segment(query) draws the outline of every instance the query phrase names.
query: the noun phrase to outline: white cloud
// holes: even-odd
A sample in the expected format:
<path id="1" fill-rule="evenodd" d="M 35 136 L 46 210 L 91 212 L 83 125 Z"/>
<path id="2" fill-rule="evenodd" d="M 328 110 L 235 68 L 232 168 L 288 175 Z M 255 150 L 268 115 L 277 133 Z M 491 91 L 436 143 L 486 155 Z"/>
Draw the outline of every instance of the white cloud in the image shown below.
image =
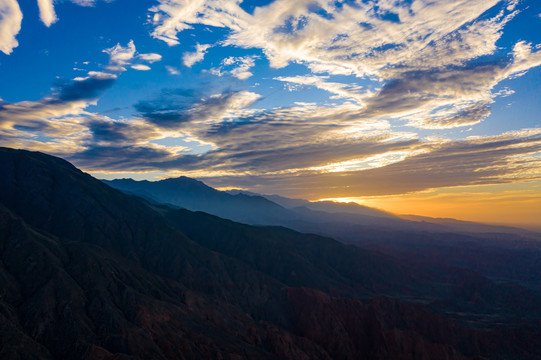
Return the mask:
<path id="1" fill-rule="evenodd" d="M 12 52 L 13 48 L 17 47 L 18 43 L 15 37 L 20 32 L 23 15 L 18 4 L 17 0 L 0 0 L 0 51 L 1 51 L 8 55 Z M 42 22 L 48 27 L 49 27 L 58 20 L 54 7 L 55 0 L 37 0 L 37 4 L 39 9 L 39 15 Z M 82 6 L 92 6 L 95 2 L 95 0 L 71 0 L 71 2 Z"/>
<path id="2" fill-rule="evenodd" d="M 191 28 L 191 26 L 187 24 L 185 20 L 189 20 L 195 22 L 196 16 L 200 8 L 205 2 L 205 0 L 172 0 L 168 1 L 160 1 L 160 5 L 151 8 L 151 12 L 155 12 L 153 19 L 154 24 L 158 27 L 153 31 L 152 36 L 156 38 L 165 41 L 169 46 L 179 44 L 177 33 L 183 30 Z"/>
<path id="3" fill-rule="evenodd" d="M 450 34 L 459 33 L 479 33 L 479 36 L 463 38 L 459 35 L 449 39 L 451 48 L 467 47 L 478 54 L 494 52 L 494 36 L 490 36 L 501 29 L 506 20 L 501 15 L 480 24 L 473 22 L 500 0 L 478 1 L 466 0 L 430 2 L 422 0 L 393 3 L 386 1 L 368 2 L 357 2 L 353 4 L 338 4 L 324 0 L 305 0 L 301 1 L 277 0 L 266 6 L 257 7 L 251 15 L 247 13 L 234 0 L 185 1 L 180 0 L 160 0 L 161 5 L 152 9 L 159 15 L 156 19 L 153 35 L 172 44 L 178 43 L 176 34 L 196 24 L 230 28 L 231 34 L 224 43 L 246 48 L 261 48 L 269 59 L 272 67 L 282 67 L 293 61 L 307 63 L 313 70 L 361 76 L 376 74 L 390 64 L 415 61 L 421 58 L 419 51 L 430 48 Z M 390 15 L 395 16 L 399 21 L 387 20 Z M 321 17 L 321 12 L 329 13 L 331 17 Z M 448 54 L 448 61 L 453 61 L 454 54 Z"/>
<path id="4" fill-rule="evenodd" d="M 160 54 L 154 53 L 147 53 L 143 54 L 139 54 L 138 57 L 147 62 L 152 63 L 156 62 L 161 61 L 162 57 Z"/>
<path id="5" fill-rule="evenodd" d="M 165 67 L 169 74 L 174 75 L 180 75 L 180 71 L 177 69 L 171 66 L 167 65 Z"/>
<path id="6" fill-rule="evenodd" d="M 327 76 L 318 76 L 313 75 L 309 76 L 281 77 L 273 78 L 276 80 L 288 83 L 289 84 L 294 84 L 306 86 L 313 86 L 331 93 L 338 97 L 354 100 L 360 104 L 362 104 L 367 97 L 367 93 L 361 94 L 362 87 L 350 84 L 347 84 L 328 81 L 329 77 Z M 290 91 L 296 89 L 294 86 Z"/>
<path id="7" fill-rule="evenodd" d="M 143 71 L 148 71 L 152 69 L 148 66 L 143 64 L 134 64 L 136 65 L 132 65 L 131 68 L 136 70 Z"/>
<path id="8" fill-rule="evenodd" d="M 246 56 L 244 57 L 231 57 L 223 60 L 223 65 L 228 65 L 237 66 L 229 73 L 234 77 L 243 80 L 247 79 L 253 75 L 249 70 L 255 65 L 255 60 L 259 56 Z"/>
<path id="9" fill-rule="evenodd" d="M 72 80 L 79 81 L 83 81 L 92 78 L 100 80 L 104 80 L 117 79 L 118 76 L 115 74 L 99 71 L 89 71 L 87 76 L 85 77 L 77 77 Z"/>
<path id="10" fill-rule="evenodd" d="M 23 16 L 19 6 L 16 0 L 2 0 L 0 3 L 0 50 L 8 56 L 18 44 L 16 37 L 20 30 Z"/>
<path id="11" fill-rule="evenodd" d="M 109 79 L 116 79 L 118 75 L 105 72 L 97 71 L 89 71 L 88 73 L 89 77 L 91 77 L 102 80 Z"/>
<path id="12" fill-rule="evenodd" d="M 220 67 L 216 68 L 209 69 L 209 72 L 214 75 L 219 76 L 229 75 L 237 78 L 240 80 L 245 80 L 253 76 L 253 73 L 248 70 L 255 66 L 255 60 L 259 58 L 256 54 L 251 56 L 237 57 L 229 57 L 222 60 Z M 223 70 L 229 68 L 231 70 Z"/>
<path id="13" fill-rule="evenodd" d="M 194 52 L 188 52 L 184 53 L 183 57 L 182 57 L 184 65 L 188 67 L 192 67 L 194 64 L 203 60 L 205 55 L 207 51 L 211 46 L 210 44 L 206 44 L 202 45 L 198 43 L 196 45 L 196 51 Z"/>
<path id="14" fill-rule="evenodd" d="M 118 72 L 126 71 L 125 65 L 126 67 L 134 57 L 136 50 L 133 40 L 131 40 L 125 48 L 119 44 L 107 49 L 102 51 L 108 54 L 110 58 L 108 66 L 106 66 L 107 70 Z"/>
<path id="15" fill-rule="evenodd" d="M 95 0 L 72 0 L 70 1 L 81 6 L 87 6 L 85 7 L 93 6 L 95 2 Z"/>
<path id="16" fill-rule="evenodd" d="M 44 24 L 48 27 L 49 27 L 58 20 L 58 19 L 55 12 L 53 4 L 53 0 L 37 0 L 39 8 L 40 18 Z"/>
<path id="17" fill-rule="evenodd" d="M 490 113 L 487 109 L 496 95 L 491 92 L 499 82 L 511 77 L 516 77 L 540 64 L 541 51 L 524 42 L 516 43 L 510 63 L 475 65 L 476 59 L 502 51 L 496 45 L 502 35 L 505 25 L 515 17 L 520 3 L 515 0 L 471 0 L 437 1 L 421 0 L 336 2 L 324 0 L 277 0 L 265 6 L 256 7 L 252 14 L 244 11 L 236 0 L 187 1 L 183 0 L 160 0 L 160 5 L 152 9 L 155 13 L 153 36 L 167 41 L 171 45 L 178 43 L 178 33 L 190 28 L 194 24 L 225 28 L 229 30 L 220 45 L 261 49 L 270 62 L 271 67 L 280 68 L 294 62 L 306 65 L 312 72 L 359 77 L 376 85 L 381 91 L 354 89 L 323 77 L 287 78 L 288 86 L 292 89 L 299 85 L 311 85 L 333 93 L 335 97 L 349 98 L 367 106 L 365 116 L 389 116 L 402 119 L 411 126 L 441 128 L 471 125 L 480 121 Z M 240 63 L 236 69 L 229 70 L 232 61 L 225 61 L 221 67 L 209 69 L 210 73 L 220 76 L 227 74 L 242 79 L 250 77 L 252 63 Z"/>

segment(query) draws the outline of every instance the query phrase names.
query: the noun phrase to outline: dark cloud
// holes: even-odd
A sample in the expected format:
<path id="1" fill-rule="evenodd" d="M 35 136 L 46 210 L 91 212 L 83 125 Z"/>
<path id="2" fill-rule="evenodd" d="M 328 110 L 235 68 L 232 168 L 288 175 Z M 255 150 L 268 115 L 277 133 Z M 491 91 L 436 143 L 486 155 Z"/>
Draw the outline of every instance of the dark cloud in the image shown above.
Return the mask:
<path id="1" fill-rule="evenodd" d="M 175 128 L 181 126 L 185 123 L 196 121 L 203 121 L 209 119 L 214 119 L 218 120 L 222 114 L 231 108 L 232 103 L 243 92 L 229 90 L 216 95 L 206 95 L 199 91 L 194 90 L 176 89 L 169 89 L 162 92 L 162 94 L 156 99 L 148 101 L 141 101 L 134 105 L 135 109 L 148 121 L 164 128 Z"/>
<path id="2" fill-rule="evenodd" d="M 56 127 L 51 122 L 53 118 L 68 115 L 72 115 L 77 113 L 88 105 L 87 102 L 98 98 L 102 92 L 112 86 L 115 81 L 115 78 L 101 78 L 89 77 L 79 81 L 75 80 L 58 84 L 57 92 L 50 96 L 45 97 L 37 101 L 28 101 L 16 103 L 0 102 L 0 125 L 5 122 L 12 123 L 20 129 L 25 129 L 29 131 L 42 131 L 46 133 L 51 128 Z"/>
<path id="3" fill-rule="evenodd" d="M 129 140 L 125 133 L 126 130 L 129 130 L 129 125 L 125 123 L 114 122 L 108 121 L 92 120 L 88 123 L 88 127 L 91 132 L 95 141 L 105 141 L 109 142 L 122 141 Z"/>
<path id="4" fill-rule="evenodd" d="M 58 96 L 58 101 L 65 102 L 96 99 L 107 89 L 111 87 L 115 82 L 115 78 L 98 78 L 91 77 L 78 81 L 71 81 L 60 86 L 60 90 Z"/>
<path id="5" fill-rule="evenodd" d="M 425 153 L 409 157 L 402 161 L 376 168 L 360 171 L 325 173 L 312 172 L 288 174 L 275 174 L 252 176 L 230 176 L 201 179 L 212 186 L 231 186 L 245 188 L 260 192 L 265 191 L 306 198 L 315 199 L 323 197 L 345 197 L 400 194 L 441 187 L 471 185 L 492 184 L 539 179 L 539 175 L 529 171 L 538 166 L 528 155 L 541 151 L 541 135 L 507 139 L 500 138 L 467 140 L 438 144 L 424 144 Z"/>
<path id="6" fill-rule="evenodd" d="M 104 146 L 94 145 L 88 147 L 88 149 L 72 155 L 68 159 L 78 166 L 84 169 L 89 169 L 93 171 L 154 171 L 175 169 L 182 168 L 189 168 L 200 162 L 202 156 L 186 154 L 173 154 L 165 149 L 149 146 Z"/>
<path id="7" fill-rule="evenodd" d="M 426 128 L 450 127 L 468 125 L 474 124 L 479 122 L 490 115 L 491 109 L 488 104 L 481 102 L 470 106 L 465 109 L 461 110 L 450 116 L 437 117 L 425 119 L 422 123 L 422 126 Z"/>
<path id="8" fill-rule="evenodd" d="M 443 69 L 437 69 L 410 71 L 400 74 L 394 79 L 386 83 L 376 96 L 367 100 L 364 116 L 374 116 L 389 115 L 405 111 L 418 109 L 424 104 L 431 102 L 436 106 L 448 103 L 450 99 L 457 99 L 470 97 L 478 95 L 492 86 L 505 70 L 506 62 L 499 60 L 492 63 L 477 64 L 461 67 L 454 66 Z"/>

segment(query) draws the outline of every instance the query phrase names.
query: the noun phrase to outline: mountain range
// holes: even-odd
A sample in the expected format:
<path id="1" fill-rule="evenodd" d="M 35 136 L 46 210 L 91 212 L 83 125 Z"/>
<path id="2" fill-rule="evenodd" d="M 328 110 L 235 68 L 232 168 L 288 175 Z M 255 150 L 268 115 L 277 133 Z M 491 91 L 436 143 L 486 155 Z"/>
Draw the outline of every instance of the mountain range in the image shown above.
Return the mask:
<path id="1" fill-rule="evenodd" d="M 396 215 L 385 211 L 351 202 L 343 203 L 328 201 L 312 201 L 288 198 L 277 195 L 266 195 L 240 190 L 219 191 L 195 179 L 182 176 L 156 181 L 138 181 L 131 179 L 101 180 L 109 185 L 124 192 L 139 196 L 153 202 L 172 205 L 194 211 L 201 211 L 232 220 L 255 225 L 281 225 L 305 231 L 303 223 L 310 227 L 325 222 L 339 221 L 344 224 L 361 225 L 380 230 L 396 230 L 433 232 L 435 233 L 450 232 L 470 234 L 496 233 L 501 234 L 509 234 L 541 240 L 541 233 L 507 226 L 488 225 L 465 221 L 408 215 Z"/>
<path id="2" fill-rule="evenodd" d="M 417 243 L 417 233 L 400 232 L 406 240 L 395 240 L 398 229 L 381 234 L 372 226 L 357 244 L 347 244 L 322 235 L 301 233 L 275 224 L 254 226 L 208 214 L 212 211 L 246 218 L 244 222 L 253 223 L 269 212 L 273 222 L 286 221 L 281 217 L 297 213 L 324 216 L 320 210 L 290 210 L 265 198 L 208 191 L 206 197 L 196 192 L 158 199 L 154 195 L 126 189 L 122 192 L 82 172 L 64 160 L 37 152 L 0 148 L 0 349 L 0 358 L 11 359 L 350 359 L 533 359 L 541 357 L 541 293 L 516 282 L 492 280 L 473 270 L 438 261 L 416 248 L 407 257 L 399 250 L 407 244 L 433 243 L 434 231 Z M 503 249 L 536 249 L 536 240 L 504 233 L 494 242 Z M 453 233 L 453 240 L 440 239 L 442 244 L 490 242 L 488 238 Z M 183 178 L 167 181 L 174 190 L 177 183 L 202 186 L 194 180 Z M 234 202 L 252 204 L 252 217 L 233 206 Z M 404 221 L 382 213 L 374 218 Z M 230 199 L 231 203 L 216 203 L 218 197 Z M 174 199 L 188 199 L 182 207 Z M 377 242 L 380 248 L 360 245 Z M 362 214 L 348 214 L 356 219 Z M 511 267 L 504 260 L 501 267 Z M 509 236 L 516 240 L 511 246 Z"/>
<path id="3" fill-rule="evenodd" d="M 404 217 L 354 203 L 340 203 L 328 201 L 312 202 L 306 200 L 285 198 L 277 195 L 263 195 L 237 190 L 224 192 L 216 190 L 195 179 L 182 177 L 156 181 L 137 181 L 130 179 L 104 181 L 111 186 L 130 194 L 141 196 L 153 202 L 166 204 L 195 211 L 203 211 L 223 218 L 254 225 L 279 225 L 307 233 L 313 233 L 334 238 L 344 243 L 389 254 L 406 261 L 417 260 L 428 260 L 478 272 L 497 281 L 514 281 L 531 288 L 541 291 L 541 234 L 526 230 L 511 227 L 488 225 L 450 219 L 439 219 L 415 216 Z M 500 266 L 505 262 L 509 266 Z"/>

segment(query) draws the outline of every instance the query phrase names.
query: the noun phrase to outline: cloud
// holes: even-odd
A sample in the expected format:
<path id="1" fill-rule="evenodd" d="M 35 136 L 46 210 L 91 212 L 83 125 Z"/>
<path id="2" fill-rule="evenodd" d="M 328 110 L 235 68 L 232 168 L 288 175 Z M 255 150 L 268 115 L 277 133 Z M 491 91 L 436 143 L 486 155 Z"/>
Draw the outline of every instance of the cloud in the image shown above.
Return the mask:
<path id="1" fill-rule="evenodd" d="M 359 117 L 359 106 L 348 104 L 332 107 L 325 107 L 308 104 L 301 104 L 295 107 L 261 111 L 255 110 L 231 120 L 205 126 L 187 126 L 184 130 L 200 141 L 212 143 L 217 149 L 212 153 L 219 168 L 221 163 L 226 164 L 228 171 L 251 171 L 267 173 L 283 173 L 294 172 L 301 168 L 317 167 L 333 161 L 345 161 L 362 158 L 398 145 L 391 140 L 395 137 L 399 143 L 412 141 L 410 134 L 399 134 L 390 132 L 390 125 L 387 121 L 363 119 Z M 386 144 L 379 145 L 379 142 L 386 142 Z"/>
<path id="2" fill-rule="evenodd" d="M 266 6 L 257 7 L 252 14 L 245 12 L 236 1 L 222 0 L 200 1 L 160 0 L 160 5 L 151 9 L 157 15 L 154 20 L 155 28 L 153 36 L 166 41 L 171 45 L 178 43 L 177 33 L 190 28 L 193 23 L 228 28 L 232 31 L 223 44 L 247 48 L 261 48 L 269 59 L 272 67 L 281 67 L 295 61 L 306 63 L 315 71 L 326 71 L 338 74 L 372 75 L 384 69 L 388 64 L 409 63 L 425 58 L 420 50 L 437 48 L 438 42 L 445 42 L 448 47 L 455 49 L 443 61 L 450 63 L 473 58 L 463 54 L 466 49 L 478 56 L 494 52 L 498 32 L 508 19 L 501 15 L 480 22 L 473 22 L 500 1 L 494 0 L 481 2 L 462 0 L 452 2 L 400 1 L 393 5 L 385 1 L 340 4 L 322 0 L 298 1 L 277 0 Z M 390 21 L 391 13 L 397 21 Z"/>
<path id="3" fill-rule="evenodd" d="M 189 167 L 190 165 L 199 161 L 199 156 L 195 155 L 179 155 L 162 146 L 156 145 L 149 145 L 145 146 L 96 146 L 90 147 L 80 152 L 68 156 L 68 159 L 84 169 L 100 170 L 109 172 L 114 171 L 125 172 L 135 168 L 139 171 L 154 171 L 160 168 L 182 167 L 183 166 Z"/>
<path id="4" fill-rule="evenodd" d="M 513 183 L 517 182 L 539 180 L 541 177 L 538 171 L 541 161 L 541 131 L 537 129 L 504 134 L 498 136 L 473 138 L 457 141 L 436 141 L 412 144 L 413 148 L 424 150 L 396 162 L 359 171 L 324 172 L 308 171 L 299 171 L 288 174 L 269 174 L 261 173 L 248 176 L 230 176 L 208 177 L 204 180 L 212 186 L 237 186 L 257 191 L 264 189 L 286 195 L 299 196 L 304 198 L 317 199 L 323 196 L 334 198 L 369 195 L 385 195 L 400 194 L 434 188 L 469 185 Z"/>
<path id="5" fill-rule="evenodd" d="M 367 98 L 366 94 L 361 94 L 362 87 L 352 84 L 347 84 L 328 81 L 329 77 L 327 76 L 319 76 L 312 75 L 308 76 L 282 77 L 275 77 L 274 80 L 285 82 L 289 84 L 308 86 L 313 86 L 325 91 L 335 94 L 335 98 L 344 98 L 356 101 L 360 104 L 363 104 L 365 99 Z M 290 90 L 295 90 L 295 87 L 289 87 Z"/>
<path id="6" fill-rule="evenodd" d="M 301 104 L 288 108 L 261 110 L 248 108 L 259 98 L 257 94 L 229 90 L 221 94 L 206 95 L 194 90 L 167 90 L 154 100 L 136 104 L 141 117 L 119 120 L 81 112 L 85 101 L 96 94 L 91 88 L 103 89 L 106 83 L 87 82 L 82 88 L 75 82 L 64 86 L 53 96 L 40 102 L 17 104 L 19 113 L 12 104 L 2 103 L 0 107 L 0 121 L 14 118 L 18 121 L 10 127 L 0 122 L 4 144 L 17 144 L 63 154 L 85 170 L 115 172 L 165 171 L 204 178 L 212 186 L 240 186 L 257 191 L 269 191 L 310 198 L 397 194 L 441 187 L 540 180 L 538 169 L 541 164 L 541 129 L 531 129 L 487 137 L 472 137 L 461 140 L 420 139 L 415 133 L 395 132 L 390 123 L 380 119 L 362 118 L 363 107 L 355 103 L 345 103 L 331 107 Z M 204 154 L 189 155 L 184 147 L 169 147 L 152 143 L 157 139 L 180 135 L 213 145 L 213 149 Z M 463 118 L 483 116 L 486 109 L 481 106 L 464 110 Z M 38 142 L 27 135 L 32 131 L 39 131 L 55 141 Z M 62 107 L 79 104 L 79 117 Z M 41 124 L 35 120 L 44 115 L 49 121 Z"/>
<path id="7" fill-rule="evenodd" d="M 118 120 L 111 119 L 105 116 L 98 116 L 94 115 L 89 117 L 85 124 L 88 128 L 91 137 L 88 138 L 86 145 L 90 147 L 99 146 L 147 146 L 149 141 L 161 138 L 166 136 L 167 132 L 162 132 L 156 127 L 140 119 Z"/>
<path id="8" fill-rule="evenodd" d="M 209 44 L 202 45 L 198 43 L 196 45 L 196 51 L 191 53 L 189 52 L 184 53 L 183 57 L 182 57 L 184 65 L 188 67 L 192 67 L 194 64 L 203 60 L 205 55 L 207 52 L 207 50 L 212 46 Z"/>
<path id="9" fill-rule="evenodd" d="M 278 77 L 274 80 L 288 82 L 290 90 L 297 90 L 299 86 L 314 86 L 334 94 L 334 99 L 338 97 L 356 101 L 362 108 L 358 115 L 363 118 L 392 118 L 404 120 L 410 126 L 426 129 L 441 129 L 474 125 L 490 115 L 490 106 L 498 96 L 506 96 L 510 91 L 493 92 L 494 87 L 505 79 L 519 76 L 530 68 L 541 65 L 541 51 L 535 51 L 531 44 L 519 41 L 507 56 L 499 58 L 491 62 L 465 64 L 461 66 L 452 66 L 427 70 L 419 70 L 405 71 L 395 74 L 394 79 L 387 81 L 377 92 L 365 91 L 356 85 L 339 83 L 328 81 L 329 77 L 315 76 Z"/>
<path id="10" fill-rule="evenodd" d="M 102 76 L 95 77 L 91 76 L 81 81 L 73 81 L 61 86 L 58 95 L 58 101 L 63 102 L 86 100 L 92 100 L 96 99 L 107 89 L 113 85 L 115 78 L 111 77 L 100 77 Z"/>
<path id="11" fill-rule="evenodd" d="M 139 54 L 138 57 L 147 62 L 152 63 L 156 62 L 161 61 L 162 57 L 160 54 L 154 53 L 147 53 L 143 54 Z"/>
<path id="12" fill-rule="evenodd" d="M 131 65 L 131 68 L 136 70 L 143 71 L 148 71 L 152 69 L 148 66 L 143 64 L 134 64 L 136 65 Z"/>
<path id="13" fill-rule="evenodd" d="M 134 57 L 136 52 L 136 49 L 133 40 L 131 40 L 125 48 L 119 44 L 107 49 L 103 50 L 103 52 L 107 53 L 110 58 L 109 63 L 106 67 L 107 70 L 117 72 L 121 72 L 126 71 L 125 65 L 126 67 Z"/>
<path id="14" fill-rule="evenodd" d="M 167 65 L 165 67 L 169 74 L 174 75 L 180 75 L 180 71 L 174 67 Z"/>
<path id="15" fill-rule="evenodd" d="M 240 80 L 245 80 L 254 75 L 248 70 L 255 66 L 255 60 L 259 56 L 246 56 L 244 57 L 230 57 L 223 60 L 222 63 L 225 66 L 235 66 L 235 68 L 230 71 L 231 76 L 238 78 Z"/>
<path id="16" fill-rule="evenodd" d="M 7 55 L 11 54 L 12 50 L 19 45 L 15 37 L 21 29 L 21 25 L 23 16 L 18 3 L 17 0 L 2 0 L 0 3 L 0 51 L 4 52 Z M 48 27 L 59 20 L 58 19 L 53 4 L 55 0 L 37 0 L 37 4 L 39 9 L 39 15 L 42 22 Z M 82 6 L 93 6 L 96 0 L 71 0 L 71 2 Z"/>
<path id="17" fill-rule="evenodd" d="M 82 79 L 59 83 L 54 93 L 37 101 L 25 101 L 14 103 L 0 102 L 0 136 L 7 136 L 15 134 L 29 136 L 23 132 L 26 132 L 33 136 L 38 133 L 45 136 L 61 137 L 65 136 L 69 137 L 76 133 L 84 132 L 85 128 L 79 116 L 84 114 L 84 109 L 90 104 L 95 102 L 97 98 L 115 82 L 116 77 L 104 76 L 99 73 Z"/>
<path id="18" fill-rule="evenodd" d="M 119 73 L 126 71 L 126 67 L 129 66 L 133 69 L 141 71 L 147 71 L 152 69 L 148 65 L 139 63 L 132 64 L 138 60 L 146 62 L 151 64 L 159 61 L 163 58 L 160 54 L 152 53 L 138 54 L 133 39 L 124 47 L 119 43 L 112 47 L 102 51 L 109 55 L 109 62 L 105 68 L 109 71 Z"/>
<path id="19" fill-rule="evenodd" d="M 39 8 L 40 19 L 41 19 L 44 24 L 48 27 L 49 27 L 58 20 L 58 19 L 55 12 L 53 4 L 53 0 L 37 0 Z"/>
<path id="20" fill-rule="evenodd" d="M 248 107 L 256 101 L 259 97 L 257 94 L 245 91 L 227 91 L 223 93 L 206 96 L 195 90 L 169 89 L 163 91 L 160 97 L 151 101 L 141 101 L 135 105 L 135 109 L 148 121 L 164 128 L 177 128 L 181 127 L 186 123 L 214 123 L 222 121 L 226 116 L 235 116 L 235 111 Z"/>
<path id="21" fill-rule="evenodd" d="M 84 6 L 89 7 L 94 5 L 96 1 L 97 0 L 71 0 L 71 2 L 77 4 L 81 6 Z"/>
<path id="22" fill-rule="evenodd" d="M 153 22 L 157 27 L 153 32 L 151 36 L 164 41 L 171 46 L 179 44 L 177 33 L 186 29 L 192 28 L 184 21 L 190 19 L 195 20 L 198 11 L 205 2 L 205 0 L 173 0 L 169 1 L 160 1 L 160 5 L 154 7 L 149 10 L 154 13 Z"/>
<path id="23" fill-rule="evenodd" d="M 23 16 L 19 6 L 16 0 L 7 0 L 0 2 L 0 50 L 7 55 L 11 54 L 12 50 L 19 45 L 18 44 L 16 37 L 20 30 Z"/>
<path id="24" fill-rule="evenodd" d="M 245 80 L 251 77 L 254 74 L 248 70 L 255 66 L 255 60 L 260 57 L 256 55 L 250 55 L 252 56 L 236 57 L 229 57 L 222 60 L 221 66 L 217 68 L 213 68 L 209 70 L 210 73 L 217 76 L 222 76 L 227 75 L 235 77 L 240 80 Z"/>
<path id="25" fill-rule="evenodd" d="M 331 2 L 324 0 L 311 0 L 297 1 L 277 0 L 267 5 L 256 7 L 252 14 L 243 10 L 238 1 L 226 0 L 192 1 L 172 0 L 160 0 L 160 5 L 151 9 L 155 15 L 153 36 L 166 41 L 171 45 L 178 43 L 177 34 L 197 24 L 228 29 L 226 36 L 218 45 L 261 50 L 274 68 L 282 68 L 291 63 L 303 64 L 313 73 L 353 76 L 368 81 L 378 90 L 362 89 L 332 81 L 324 76 L 280 77 L 275 79 L 287 82 L 292 90 L 298 85 L 314 86 L 334 94 L 332 98 L 345 98 L 366 106 L 364 116 L 402 118 L 408 125 L 423 128 L 441 129 L 476 124 L 489 114 L 488 108 L 498 94 L 491 93 L 498 83 L 539 65 L 540 50 L 524 42 L 518 42 L 510 55 L 503 54 L 496 44 L 503 34 L 503 29 L 518 13 L 519 2 L 512 0 L 503 1 L 497 0 L 415 1 Z M 252 75 L 249 70 L 254 61 L 239 62 L 238 68 L 229 71 L 225 66 L 233 64 L 227 58 L 221 67 L 210 69 L 210 73 L 220 76 L 230 75 L 244 80 Z M 478 60 L 491 54 L 497 60 L 487 64 Z M 484 110 L 472 112 L 474 108 Z"/>
<path id="26" fill-rule="evenodd" d="M 450 128 L 475 125 L 490 115 L 491 111 L 488 103 L 479 102 L 460 110 L 452 109 L 448 115 L 441 115 L 420 117 L 418 122 L 413 119 L 409 121 L 409 124 L 419 128 L 430 129 L 445 129 Z M 440 111 L 441 114 L 444 111 Z"/>

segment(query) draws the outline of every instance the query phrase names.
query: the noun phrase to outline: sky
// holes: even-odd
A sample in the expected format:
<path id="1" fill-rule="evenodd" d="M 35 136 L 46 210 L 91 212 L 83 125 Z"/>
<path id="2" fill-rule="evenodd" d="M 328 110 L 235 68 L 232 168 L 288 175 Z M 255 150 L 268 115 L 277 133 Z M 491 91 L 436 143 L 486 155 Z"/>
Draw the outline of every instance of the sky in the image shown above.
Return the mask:
<path id="1" fill-rule="evenodd" d="M 461 219 L 541 228 L 541 1 L 535 0 L 294 0 L 40 0 L 34 1 L 0 0 L 0 146 L 40 151 L 59 156 L 99 178 L 159 179 L 182 175 L 197 178 L 214 187 L 317 200 L 352 201 L 398 213 Z"/>

